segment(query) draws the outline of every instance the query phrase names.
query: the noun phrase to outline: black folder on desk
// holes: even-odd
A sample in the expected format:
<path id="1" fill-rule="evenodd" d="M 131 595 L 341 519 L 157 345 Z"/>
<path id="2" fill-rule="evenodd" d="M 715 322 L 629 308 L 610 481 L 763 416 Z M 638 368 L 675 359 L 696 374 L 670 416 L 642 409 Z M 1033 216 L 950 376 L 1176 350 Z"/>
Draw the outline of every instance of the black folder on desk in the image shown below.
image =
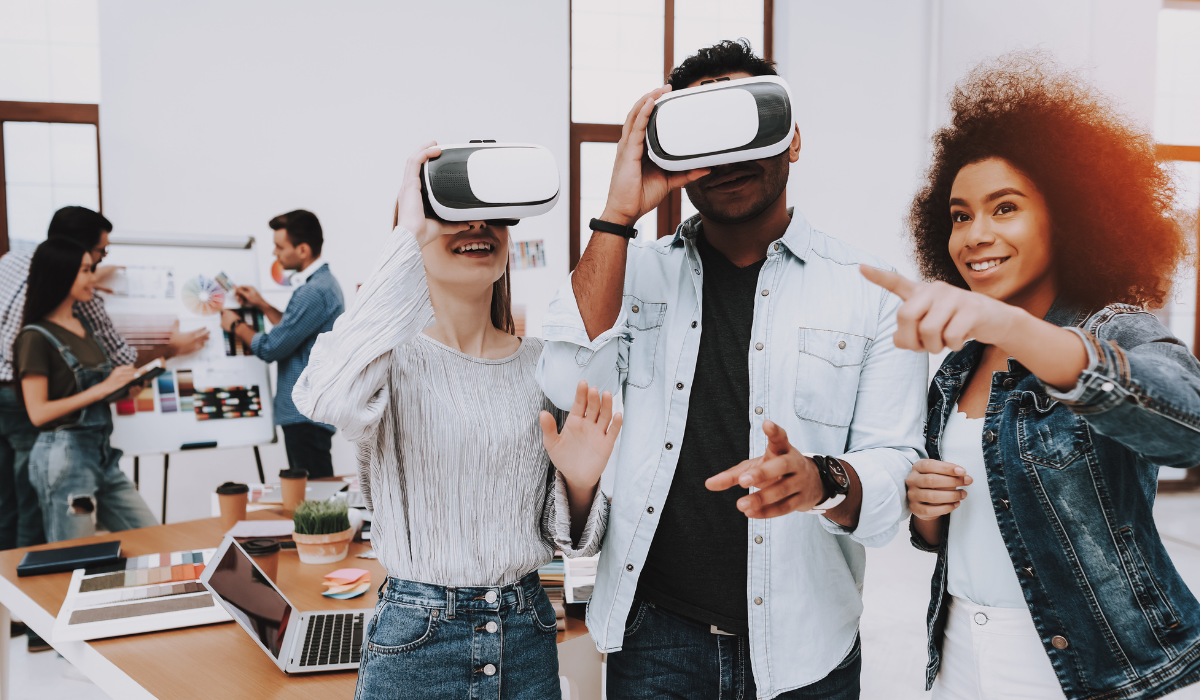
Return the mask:
<path id="1" fill-rule="evenodd" d="M 18 577 L 62 572 L 110 563 L 120 558 L 121 547 L 120 540 L 86 545 L 27 552 L 17 567 Z"/>

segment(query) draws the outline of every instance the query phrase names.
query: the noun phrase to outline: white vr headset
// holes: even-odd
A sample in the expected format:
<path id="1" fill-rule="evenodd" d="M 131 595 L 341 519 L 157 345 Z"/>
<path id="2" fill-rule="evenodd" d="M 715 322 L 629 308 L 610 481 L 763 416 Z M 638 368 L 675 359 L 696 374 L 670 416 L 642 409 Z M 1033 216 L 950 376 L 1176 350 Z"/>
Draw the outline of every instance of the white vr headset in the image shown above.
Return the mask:
<path id="1" fill-rule="evenodd" d="M 647 151 L 652 161 L 665 171 L 682 171 L 776 156 L 787 149 L 792 139 L 794 127 L 790 92 L 785 81 L 775 75 L 733 80 L 723 79 L 665 94 L 657 100 L 648 122 L 646 136 Z"/>
<path id="2" fill-rule="evenodd" d="M 427 217 L 450 221 L 466 221 L 483 220 L 492 225 L 515 225 L 522 218 L 539 215 L 550 211 L 556 204 L 559 194 L 560 179 L 555 159 L 549 149 L 531 144 L 473 140 L 468 143 L 441 145 L 441 155 L 422 164 L 421 185 Z"/>

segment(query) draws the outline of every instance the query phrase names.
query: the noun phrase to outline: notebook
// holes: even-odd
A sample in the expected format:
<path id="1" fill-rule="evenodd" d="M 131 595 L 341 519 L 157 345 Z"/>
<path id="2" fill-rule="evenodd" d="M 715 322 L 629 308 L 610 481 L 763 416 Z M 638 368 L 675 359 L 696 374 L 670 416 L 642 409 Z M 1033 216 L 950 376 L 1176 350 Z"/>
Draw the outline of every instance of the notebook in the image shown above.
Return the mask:
<path id="1" fill-rule="evenodd" d="M 17 566 L 18 577 L 70 571 L 77 569 L 113 563 L 120 559 L 121 547 L 120 540 L 93 544 L 27 552 Z"/>

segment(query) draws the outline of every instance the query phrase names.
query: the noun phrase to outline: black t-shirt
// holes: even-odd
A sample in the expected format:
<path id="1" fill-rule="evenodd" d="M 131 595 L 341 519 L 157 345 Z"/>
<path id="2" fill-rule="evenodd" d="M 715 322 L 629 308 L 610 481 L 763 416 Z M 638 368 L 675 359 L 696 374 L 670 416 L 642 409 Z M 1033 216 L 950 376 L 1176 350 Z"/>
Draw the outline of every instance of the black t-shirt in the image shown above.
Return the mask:
<path id="1" fill-rule="evenodd" d="M 666 609 L 735 634 L 748 634 L 746 589 L 747 583 L 747 518 L 736 506 L 736 501 L 748 492 L 739 486 L 720 493 L 707 490 L 705 480 L 749 458 L 750 437 L 748 356 L 759 273 L 764 260 L 740 269 L 707 242 L 702 231 L 697 236 L 697 246 L 704 269 L 701 340 L 690 395 L 688 416 L 676 470 L 638 586 L 638 596 Z"/>

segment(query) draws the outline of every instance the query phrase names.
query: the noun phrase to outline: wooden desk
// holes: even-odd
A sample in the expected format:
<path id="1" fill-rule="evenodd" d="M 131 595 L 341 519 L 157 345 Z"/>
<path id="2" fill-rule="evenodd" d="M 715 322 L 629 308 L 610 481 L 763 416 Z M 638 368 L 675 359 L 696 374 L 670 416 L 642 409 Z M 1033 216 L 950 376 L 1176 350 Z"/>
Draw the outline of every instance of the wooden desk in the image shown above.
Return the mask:
<path id="1" fill-rule="evenodd" d="M 55 544 L 0 552 L 0 630 L 7 631 L 10 609 L 115 700 L 159 698 L 308 698 L 323 700 L 353 697 L 357 675 L 352 672 L 338 672 L 284 675 L 237 624 L 232 622 L 84 642 L 56 642 L 52 637 L 53 623 L 65 598 L 71 574 L 65 573 L 18 578 L 15 569 L 25 551 L 55 547 Z M 352 542 L 349 559 L 334 564 L 318 565 L 301 564 L 295 550 L 284 550 L 280 556 L 277 584 L 299 611 L 372 608 L 377 600 L 373 590 L 358 598 L 342 601 L 320 595 L 322 576 L 346 565 L 370 570 L 374 589 L 387 577 L 377 561 L 354 557 L 369 545 Z M 217 547 L 224 532 L 215 518 L 109 534 L 77 540 L 73 544 L 120 540 L 124 556 Z M 582 621 L 568 616 L 566 632 L 558 632 L 560 672 L 570 680 L 572 700 L 600 699 L 601 659 Z M 0 634 L 0 700 L 8 699 L 8 634 Z M 281 509 L 249 513 L 250 520 L 285 518 Z"/>

